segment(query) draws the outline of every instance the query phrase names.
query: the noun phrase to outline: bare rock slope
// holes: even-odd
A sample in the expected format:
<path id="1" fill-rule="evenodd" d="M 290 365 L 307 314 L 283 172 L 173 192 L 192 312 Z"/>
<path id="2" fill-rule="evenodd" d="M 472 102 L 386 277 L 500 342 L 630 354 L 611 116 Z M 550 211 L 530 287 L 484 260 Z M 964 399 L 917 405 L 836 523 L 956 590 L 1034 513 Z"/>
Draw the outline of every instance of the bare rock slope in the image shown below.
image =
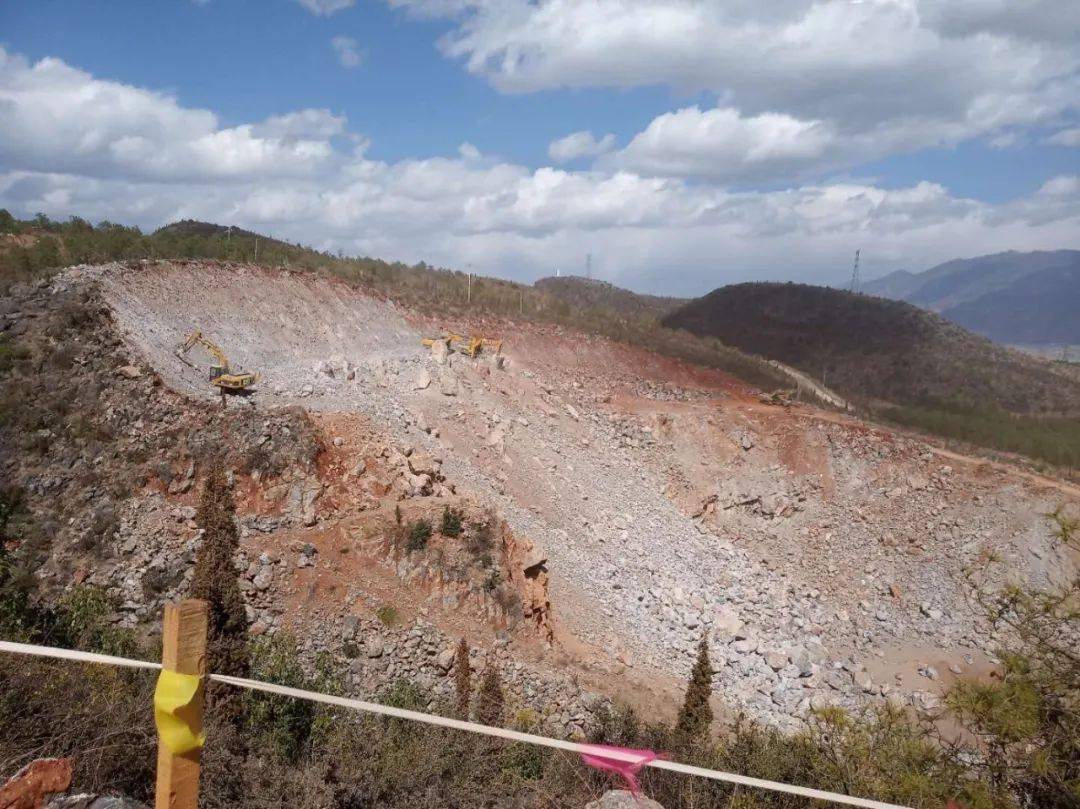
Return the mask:
<path id="1" fill-rule="evenodd" d="M 713 641 L 718 703 L 784 725 L 813 704 L 857 705 L 883 697 L 930 708 L 948 679 L 989 665 L 997 639 L 974 603 L 971 576 L 995 553 L 1018 578 L 1042 583 L 1073 564 L 1048 545 L 1042 515 L 1061 501 L 1077 502 L 1073 489 L 940 453 L 925 444 L 812 408 L 771 409 L 735 380 L 593 337 L 521 324 L 485 325 L 507 341 L 503 356 L 471 358 L 421 347 L 422 334 L 467 323 L 430 323 L 337 281 L 277 270 L 200 262 L 78 268 L 67 279 L 98 286 L 127 342 L 170 387 L 195 398 L 212 396 L 200 369 L 190 369 L 171 353 L 186 331 L 197 327 L 225 348 L 234 362 L 263 375 L 253 397 L 229 402 L 229 409 L 269 415 L 294 404 L 311 413 L 327 444 L 308 518 L 279 529 L 258 512 L 275 508 L 261 493 L 247 500 L 252 577 L 269 566 L 273 580 L 310 573 L 280 563 L 309 535 L 315 589 L 293 588 L 295 610 L 316 609 L 322 626 L 337 626 L 360 599 L 373 609 L 393 592 L 439 578 L 435 557 L 393 555 L 391 522 L 368 519 L 391 501 L 437 518 L 440 505 L 463 497 L 473 508 L 491 508 L 528 547 L 510 571 L 541 564 L 546 577 L 544 632 L 503 637 L 498 648 L 512 659 L 531 659 L 597 690 L 670 704 L 703 632 Z M 331 554 L 346 540 L 381 548 L 389 576 L 350 587 L 348 562 Z M 459 603 L 442 589 L 417 615 L 452 622 Z M 407 470 L 373 490 L 369 470 L 395 464 Z M 506 621 L 497 603 L 461 621 Z M 272 592 L 262 598 L 269 632 L 289 617 L 273 617 Z M 336 630 L 321 642 L 339 651 L 344 642 Z M 573 709 L 557 719 L 564 730 L 574 724 Z M 419 472 L 409 468 L 409 458 L 427 458 Z M 174 505 L 167 491 L 160 505 L 163 515 Z"/>

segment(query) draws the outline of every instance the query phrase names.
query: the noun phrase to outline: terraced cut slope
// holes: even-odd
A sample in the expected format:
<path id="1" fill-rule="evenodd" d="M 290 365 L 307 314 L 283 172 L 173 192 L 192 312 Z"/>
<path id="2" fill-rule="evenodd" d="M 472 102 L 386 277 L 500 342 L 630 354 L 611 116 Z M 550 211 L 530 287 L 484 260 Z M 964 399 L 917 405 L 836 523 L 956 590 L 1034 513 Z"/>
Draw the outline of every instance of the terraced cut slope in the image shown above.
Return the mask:
<path id="1" fill-rule="evenodd" d="M 424 349 L 419 338 L 448 328 L 467 333 L 477 324 L 422 319 L 388 301 L 366 296 L 339 281 L 246 265 L 164 262 L 75 268 L 54 281 L 54 290 L 96 290 L 143 381 L 159 375 L 165 385 L 155 389 L 226 419 L 241 416 L 279 438 L 281 413 L 308 413 L 322 450 L 305 470 L 291 462 L 234 469 L 241 503 L 250 614 L 262 633 L 301 628 L 310 653 L 324 649 L 352 667 L 357 694 L 407 670 L 450 688 L 441 659 L 459 633 L 502 660 L 522 702 L 551 703 L 544 720 L 561 733 L 587 723 L 588 692 L 633 699 L 666 712 L 675 706 L 702 633 L 713 641 L 718 710 L 741 709 L 787 727 L 812 704 L 856 705 L 887 698 L 927 708 L 955 674 L 986 667 L 997 642 L 972 605 L 966 569 L 993 552 L 1005 558 L 1012 574 L 1042 584 L 1074 565 L 1050 546 L 1042 515 L 1061 502 L 1079 503 L 1080 493 L 1066 485 L 941 453 L 922 443 L 802 405 L 788 410 L 761 405 L 755 391 L 723 374 L 570 331 L 487 321 L 484 333 L 505 339 L 503 356 L 471 358 Z M 490 552 L 501 571 L 491 592 L 458 546 L 442 537 L 408 553 L 394 543 L 394 508 L 438 522 L 446 505 L 467 509 L 467 523 L 506 522 Z M 140 548 L 163 531 L 183 548 L 186 514 L 202 470 L 196 462 L 174 485 L 136 490 L 124 500 L 120 543 Z M 203 373 L 175 358 L 172 348 L 194 327 L 221 345 L 235 363 L 263 375 L 252 397 L 232 398 L 221 412 Z M 109 573 L 132 604 L 148 597 L 139 583 L 146 556 L 118 551 Z M 380 638 L 357 657 L 346 649 L 359 628 Z M 391 631 L 373 618 L 391 606 L 403 623 Z M 107 387 L 134 384 L 123 372 L 101 380 Z"/>

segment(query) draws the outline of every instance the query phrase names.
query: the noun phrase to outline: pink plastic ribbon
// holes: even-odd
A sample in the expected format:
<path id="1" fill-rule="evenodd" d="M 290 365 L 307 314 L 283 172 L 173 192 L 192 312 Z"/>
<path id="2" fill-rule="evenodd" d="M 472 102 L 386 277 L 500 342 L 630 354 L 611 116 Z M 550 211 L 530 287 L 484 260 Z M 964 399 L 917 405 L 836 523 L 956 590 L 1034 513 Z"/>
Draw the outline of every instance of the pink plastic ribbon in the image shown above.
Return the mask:
<path id="1" fill-rule="evenodd" d="M 645 765 L 661 757 L 652 750 L 632 749 L 601 745 L 590 745 L 588 752 L 582 752 L 581 757 L 584 763 L 591 767 L 620 775 L 626 782 L 631 793 L 636 796 L 640 794 L 640 787 L 636 776 Z M 636 757 L 632 761 L 613 758 L 604 754 L 615 752 Z"/>

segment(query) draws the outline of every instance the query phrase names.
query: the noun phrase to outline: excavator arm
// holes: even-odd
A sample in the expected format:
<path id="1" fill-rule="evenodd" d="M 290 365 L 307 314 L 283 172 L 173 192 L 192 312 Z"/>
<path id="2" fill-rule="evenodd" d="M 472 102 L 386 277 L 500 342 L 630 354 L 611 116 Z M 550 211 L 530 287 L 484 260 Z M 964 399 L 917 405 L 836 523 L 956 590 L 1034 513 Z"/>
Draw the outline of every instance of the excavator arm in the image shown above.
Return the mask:
<path id="1" fill-rule="evenodd" d="M 211 341 L 203 336 L 201 332 L 197 330 L 187 336 L 185 340 L 178 348 L 176 353 L 178 357 L 190 365 L 185 356 L 196 344 L 201 345 L 214 359 L 216 364 L 227 374 L 230 367 L 228 359 L 221 348 Z"/>
<path id="2" fill-rule="evenodd" d="M 219 346 L 204 336 L 200 331 L 196 330 L 187 336 L 184 342 L 177 347 L 176 356 L 190 366 L 195 367 L 186 357 L 187 352 L 191 350 L 195 345 L 200 345 L 213 357 L 214 363 L 210 369 L 209 382 L 223 391 L 241 392 L 247 389 L 257 381 L 258 375 L 253 373 L 240 371 L 234 373 L 231 369 L 228 358 Z"/>

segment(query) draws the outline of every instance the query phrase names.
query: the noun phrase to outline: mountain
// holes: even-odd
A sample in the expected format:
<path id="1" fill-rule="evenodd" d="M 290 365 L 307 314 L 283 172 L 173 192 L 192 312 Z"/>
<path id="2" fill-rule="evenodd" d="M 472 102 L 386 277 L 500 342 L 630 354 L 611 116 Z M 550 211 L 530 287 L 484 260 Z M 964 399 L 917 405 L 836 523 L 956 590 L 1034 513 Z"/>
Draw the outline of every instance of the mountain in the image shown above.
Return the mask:
<path id="1" fill-rule="evenodd" d="M 935 312 L 971 330 L 1004 344 L 1080 343 L 1080 319 L 1075 312 L 1080 306 L 1080 250 L 1059 250 L 1022 253 L 1013 251 L 975 258 L 950 261 L 919 274 L 899 271 L 865 284 L 862 290 L 869 294 L 905 301 Z"/>
<path id="2" fill-rule="evenodd" d="M 945 404 L 975 408 L 997 407 L 1019 414 L 1080 414 L 1080 382 L 1045 362 L 999 346 L 935 314 L 903 302 L 820 287 L 789 283 L 747 283 L 720 288 L 667 314 L 662 325 L 716 338 L 731 346 L 793 365 L 847 396 L 867 402 L 886 402 L 920 406 Z"/>
<path id="3" fill-rule="evenodd" d="M 258 238 L 270 241 L 269 237 L 233 226 L 228 226 L 195 220 L 179 220 L 159 228 L 154 235 L 194 236 L 202 237 L 223 236 L 229 235 L 246 238 Z"/>
<path id="4" fill-rule="evenodd" d="M 534 283 L 534 287 L 579 309 L 590 308 L 602 308 L 624 315 L 647 315 L 658 317 L 686 303 L 686 299 L 662 297 L 636 293 L 613 285 L 607 282 L 578 276 L 559 276 L 540 279 Z"/>

